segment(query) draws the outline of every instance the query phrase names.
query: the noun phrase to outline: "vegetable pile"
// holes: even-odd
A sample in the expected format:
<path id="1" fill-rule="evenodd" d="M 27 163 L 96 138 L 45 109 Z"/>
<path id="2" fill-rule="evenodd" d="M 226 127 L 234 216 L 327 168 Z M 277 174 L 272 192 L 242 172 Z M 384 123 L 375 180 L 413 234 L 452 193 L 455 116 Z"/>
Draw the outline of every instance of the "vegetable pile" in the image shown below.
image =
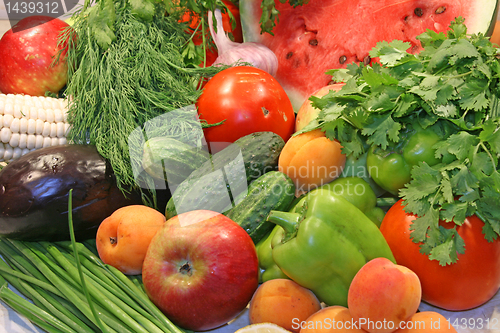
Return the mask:
<path id="1" fill-rule="evenodd" d="M 164 4 L 147 0 L 134 2 L 124 1 L 98 0 L 93 7 L 88 0 L 81 11 L 74 15 L 75 23 L 66 32 L 76 43 L 68 49 L 67 58 L 69 63 L 78 64 L 75 68 L 71 68 L 65 93 L 72 98 L 68 111 L 68 121 L 73 125 L 67 137 L 74 142 L 95 145 L 99 153 L 110 162 L 120 188 L 125 191 L 136 188 L 142 176 L 133 174 L 134 167 L 141 166 L 142 148 L 145 136 L 131 135 L 136 128 L 142 129 L 145 123 L 168 112 L 194 103 L 200 94 L 197 84 L 201 78 L 215 74 L 219 69 L 212 67 L 203 68 L 187 65 L 181 51 L 189 36 L 184 31 L 184 25 L 178 23 L 179 13 L 165 14 L 167 9 Z M 148 130 L 149 138 L 173 132 L 180 132 L 183 138 L 189 137 L 190 132 L 198 128 L 200 122 L 192 120 L 192 115 L 187 114 L 181 124 L 173 122 L 160 126 L 154 121 Z M 151 180 L 146 176 L 143 182 L 151 184 Z"/>
<path id="2" fill-rule="evenodd" d="M 294 64 L 295 54 L 285 57 L 265 46 L 242 41 L 237 28 L 256 30 L 238 23 L 238 1 L 87 0 L 57 39 L 68 47 L 48 57 L 66 56 L 68 77 L 59 97 L 24 96 L 19 93 L 0 94 L 0 156 L 9 163 L 0 172 L 0 300 L 47 332 L 172 332 L 215 330 L 240 316 L 252 324 L 275 323 L 281 329 L 296 333 L 317 332 L 316 319 L 355 323 L 367 318 L 390 326 L 381 330 L 357 323 L 357 333 L 408 332 L 400 324 L 431 323 L 434 317 L 449 325 L 445 332 L 457 332 L 446 318 L 436 312 L 416 312 L 423 303 L 446 310 L 463 311 L 484 305 L 500 290 L 500 129 L 500 47 L 489 40 L 486 24 L 479 25 L 476 11 L 452 18 L 446 31 L 442 26 L 403 39 L 379 40 L 362 61 L 334 56 L 343 66 L 333 66 L 321 77 L 325 84 L 294 111 L 292 95 L 278 79 L 284 61 Z M 252 20 L 258 15 L 263 40 L 287 40 L 285 22 L 315 1 L 240 1 Z M 403 21 L 424 16 L 424 6 L 413 2 L 392 3 L 387 13 L 411 11 Z M 307 34 L 298 39 L 307 48 L 322 47 L 322 41 L 308 38 L 317 33 L 304 17 Z M 459 5 L 426 11 L 443 19 L 461 9 Z M 248 50 L 256 46 L 263 52 L 264 63 L 257 63 Z M 470 18 L 479 32 L 468 33 Z M 493 14 L 493 0 L 482 11 Z M 352 2 L 331 0 L 338 5 L 354 6 Z M 311 63 L 311 73 L 323 70 Z M 385 7 L 370 1 L 370 8 Z"/>
<path id="3" fill-rule="evenodd" d="M 329 72 L 334 80 L 345 81 L 345 86 L 338 92 L 329 94 L 321 98 L 313 98 L 313 104 L 322 110 L 315 123 L 309 124 L 304 130 L 320 127 L 329 138 L 339 140 L 347 156 L 359 157 L 369 149 L 380 149 L 387 155 L 400 150 L 417 131 L 427 130 L 438 135 L 436 142 L 426 143 L 424 138 L 419 138 L 419 143 L 432 152 L 428 156 L 433 162 L 423 159 L 411 168 L 411 178 L 398 193 L 404 198 L 405 210 L 418 216 L 412 227 L 411 236 L 415 242 L 422 242 L 421 250 L 444 265 L 456 262 L 458 253 L 464 253 L 464 243 L 454 228 L 448 229 L 438 225 L 438 220 L 451 221 L 460 226 L 466 217 L 476 213 L 485 223 L 482 231 L 490 242 L 500 235 L 500 194 L 498 164 L 500 144 L 498 91 L 500 68 L 497 50 L 483 34 L 468 36 L 463 20 L 457 18 L 451 25 L 447 34 L 429 31 L 418 36 L 425 50 L 417 54 L 411 54 L 406 51 L 410 45 L 401 41 L 381 42 L 369 54 L 381 61 L 370 66 L 351 64 L 344 70 L 340 69 Z M 390 178 L 399 177 L 375 163 L 373 172 L 390 174 Z"/>
<path id="4" fill-rule="evenodd" d="M 184 332 L 172 323 L 149 299 L 144 290 L 140 276 L 127 276 L 114 267 L 103 263 L 95 251 L 95 243 L 90 240 L 82 243 L 75 241 L 72 225 L 72 218 L 70 212 L 69 225 L 72 237 L 71 241 L 59 242 L 25 242 L 4 238 L 0 240 L 0 253 L 5 261 L 0 261 L 0 299 L 16 311 L 47 332 L 141 332 L 145 333 L 160 332 Z M 32 301 L 31 302 L 10 290 L 8 283 Z M 72 210 L 71 191 L 67 209 Z"/>

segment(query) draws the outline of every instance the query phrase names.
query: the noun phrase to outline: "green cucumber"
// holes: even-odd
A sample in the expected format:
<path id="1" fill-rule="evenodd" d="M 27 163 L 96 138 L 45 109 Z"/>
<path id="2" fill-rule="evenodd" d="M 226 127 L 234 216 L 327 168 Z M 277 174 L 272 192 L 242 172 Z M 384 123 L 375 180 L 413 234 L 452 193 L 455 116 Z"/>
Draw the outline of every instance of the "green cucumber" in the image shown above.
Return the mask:
<path id="1" fill-rule="evenodd" d="M 155 137 L 145 142 L 143 152 L 142 161 L 142 165 L 145 171 L 154 178 L 162 180 L 166 180 L 171 184 L 179 184 L 184 180 L 197 168 L 210 159 L 209 153 L 201 148 L 197 148 L 170 137 Z"/>
<path id="2" fill-rule="evenodd" d="M 181 183 L 173 191 L 172 196 L 167 205 L 165 214 L 168 219 L 178 214 L 192 210 L 203 209 L 211 210 L 223 213 L 226 207 L 232 207 L 239 202 L 235 199 L 241 197 L 241 193 L 246 192 L 249 184 L 267 172 L 277 171 L 279 155 L 284 145 L 284 140 L 278 135 L 272 132 L 256 132 L 243 137 L 214 155 L 200 167 L 195 170 Z"/>
<path id="3" fill-rule="evenodd" d="M 254 242 L 256 244 L 274 228 L 275 224 L 265 220 L 271 210 L 283 211 L 287 211 L 295 196 L 295 186 L 292 180 L 284 173 L 277 171 L 270 171 L 251 183 L 248 189 L 247 195 L 233 208 L 226 212 L 225 215 L 237 223 L 246 230 Z"/>

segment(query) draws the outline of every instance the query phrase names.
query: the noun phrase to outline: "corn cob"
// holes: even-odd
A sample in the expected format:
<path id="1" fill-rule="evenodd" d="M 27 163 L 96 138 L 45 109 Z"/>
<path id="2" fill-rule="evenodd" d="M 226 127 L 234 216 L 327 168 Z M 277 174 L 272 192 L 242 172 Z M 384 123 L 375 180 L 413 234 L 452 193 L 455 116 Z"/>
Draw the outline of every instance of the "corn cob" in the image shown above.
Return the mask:
<path id="1" fill-rule="evenodd" d="M 8 162 L 18 158 L 30 151 L 44 147 L 65 144 L 68 131 L 70 126 L 67 120 L 67 100 L 49 97 L 37 96 L 6 94 L 0 94 L 0 162 Z"/>

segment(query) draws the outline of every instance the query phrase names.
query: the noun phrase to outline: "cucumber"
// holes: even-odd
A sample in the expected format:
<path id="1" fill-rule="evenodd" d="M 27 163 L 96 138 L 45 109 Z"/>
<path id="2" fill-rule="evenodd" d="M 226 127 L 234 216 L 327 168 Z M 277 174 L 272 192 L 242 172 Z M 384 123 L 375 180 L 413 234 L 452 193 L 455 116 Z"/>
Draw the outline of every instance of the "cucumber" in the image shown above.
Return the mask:
<path id="1" fill-rule="evenodd" d="M 170 137 L 156 137 L 148 140 L 144 145 L 142 160 L 142 165 L 145 171 L 154 178 L 162 180 L 166 180 L 171 184 L 179 184 L 189 176 L 193 171 L 204 163 L 209 160 L 209 153 L 201 148 L 194 147 L 190 145 Z"/>
<path id="2" fill-rule="evenodd" d="M 226 207 L 236 205 L 241 199 L 241 193 L 246 192 L 249 184 L 267 172 L 277 171 L 279 155 L 284 145 L 284 140 L 278 135 L 272 132 L 256 132 L 243 137 L 214 155 L 200 167 L 193 171 L 174 191 L 166 207 L 166 214 L 167 219 L 184 212 L 200 209 L 205 209 L 223 213 Z"/>
<path id="3" fill-rule="evenodd" d="M 265 220 L 271 210 L 283 211 L 287 211 L 295 196 L 295 186 L 292 180 L 284 173 L 277 171 L 270 171 L 251 183 L 248 189 L 248 193 L 236 206 L 225 213 L 225 215 L 237 223 L 246 230 L 254 242 L 256 244 L 274 228 L 275 224 Z"/>

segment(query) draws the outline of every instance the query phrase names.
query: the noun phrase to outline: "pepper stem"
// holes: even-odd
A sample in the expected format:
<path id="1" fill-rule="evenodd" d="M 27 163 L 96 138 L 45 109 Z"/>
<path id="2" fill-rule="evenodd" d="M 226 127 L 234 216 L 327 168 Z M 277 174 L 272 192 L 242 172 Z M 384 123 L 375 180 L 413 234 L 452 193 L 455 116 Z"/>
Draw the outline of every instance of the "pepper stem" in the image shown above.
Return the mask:
<path id="1" fill-rule="evenodd" d="M 293 238 L 294 238 L 297 233 L 302 217 L 302 215 L 298 213 L 285 212 L 272 210 L 269 214 L 266 220 L 282 227 L 285 231 L 284 236 L 281 243 L 284 243 Z"/>

